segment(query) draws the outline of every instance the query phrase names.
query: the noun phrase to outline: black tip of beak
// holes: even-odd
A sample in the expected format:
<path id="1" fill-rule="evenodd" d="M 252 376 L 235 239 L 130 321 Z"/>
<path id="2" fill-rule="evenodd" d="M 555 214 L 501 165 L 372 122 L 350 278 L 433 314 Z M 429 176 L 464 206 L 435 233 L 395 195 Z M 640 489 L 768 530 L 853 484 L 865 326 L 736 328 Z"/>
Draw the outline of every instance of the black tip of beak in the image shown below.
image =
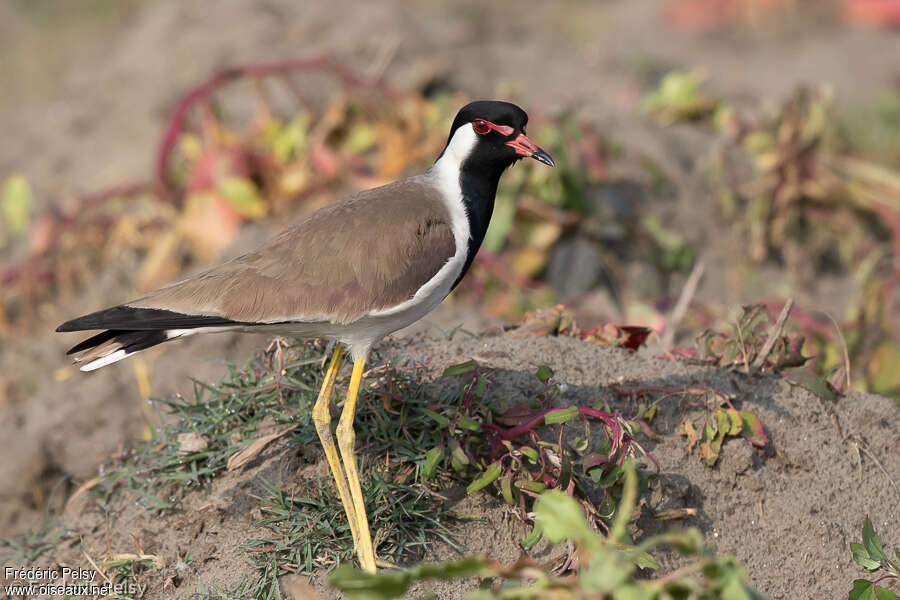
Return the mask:
<path id="1" fill-rule="evenodd" d="M 551 167 L 555 167 L 555 163 L 553 159 L 550 154 L 541 148 L 538 148 L 530 157 L 538 161 Z"/>

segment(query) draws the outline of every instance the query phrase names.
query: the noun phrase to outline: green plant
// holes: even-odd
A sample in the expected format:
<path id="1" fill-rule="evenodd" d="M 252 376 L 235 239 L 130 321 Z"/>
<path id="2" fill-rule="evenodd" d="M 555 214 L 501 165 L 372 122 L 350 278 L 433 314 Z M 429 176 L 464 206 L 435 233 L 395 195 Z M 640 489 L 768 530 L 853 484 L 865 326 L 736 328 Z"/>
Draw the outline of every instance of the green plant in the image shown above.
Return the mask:
<path id="1" fill-rule="evenodd" d="M 261 430 L 269 434 L 271 429 L 291 430 L 290 444 L 300 445 L 312 442 L 316 437 L 309 416 L 319 376 L 320 348 L 314 343 L 298 344 L 285 351 L 270 348 L 245 370 L 232 369 L 220 383 L 212 384 L 195 381 L 193 398 L 177 397 L 153 401 L 167 414 L 167 425 L 154 429 L 150 441 L 139 445 L 102 468 L 100 481 L 91 492 L 106 498 L 121 489 L 137 496 L 142 504 L 151 509 L 171 509 L 177 507 L 185 494 L 206 484 L 214 477 L 227 469 L 230 458 L 257 439 Z"/>
<path id="2" fill-rule="evenodd" d="M 548 565 L 524 558 L 507 567 L 482 557 L 469 557 L 461 560 L 370 574 L 362 572 L 348 565 L 342 565 L 331 575 L 330 582 L 351 600 L 389 600 L 402 596 L 416 583 L 430 580 L 475 577 L 482 578 L 481 587 L 465 596 L 470 600 L 573 600 L 604 597 L 652 600 L 658 598 L 724 598 L 730 600 L 753 600 L 761 597 L 747 586 L 744 570 L 734 558 L 717 556 L 708 548 L 704 547 L 700 533 L 695 529 L 665 533 L 632 545 L 628 539 L 627 526 L 637 501 L 639 485 L 638 469 L 633 462 L 623 464 L 624 480 L 623 495 L 608 536 L 602 536 L 589 527 L 578 501 L 558 490 L 550 490 L 540 496 L 534 506 L 536 524 L 551 543 L 568 542 L 575 547 L 576 562 L 568 561 L 561 572 Z M 655 577 L 646 577 L 648 551 L 663 545 L 670 546 L 691 561 L 673 572 Z"/>
<path id="3" fill-rule="evenodd" d="M 353 558 L 353 541 L 341 504 L 334 502 L 332 488 L 325 480 L 304 481 L 303 494 L 288 494 L 279 483 L 261 480 L 262 494 L 255 497 L 261 507 L 262 519 L 256 523 L 268 530 L 266 535 L 246 544 L 260 577 L 252 597 L 265 597 L 278 586 L 277 578 L 288 573 L 313 573 L 318 569 L 329 568 Z M 419 483 L 396 481 L 397 469 L 380 469 L 369 463 L 364 469 L 363 490 L 380 559 L 398 563 L 420 559 L 434 539 L 440 539 L 456 548 L 450 528 L 454 516 L 443 498 L 431 493 Z"/>
<path id="4" fill-rule="evenodd" d="M 0 537 L 0 561 L 10 564 L 27 564 L 32 563 L 43 554 L 54 547 L 58 543 L 69 538 L 70 534 L 57 519 L 47 518 L 41 526 L 30 530 L 20 535 L 9 537 Z"/>
<path id="5" fill-rule="evenodd" d="M 740 315 L 732 323 L 730 332 L 702 331 L 696 338 L 697 351 L 689 355 L 705 364 L 739 370 L 748 373 L 764 369 L 777 373 L 804 365 L 810 358 L 802 354 L 804 338 L 796 335 L 783 335 L 783 329 L 787 314 L 780 321 L 772 318 L 765 305 L 761 304 L 742 306 Z"/>
<path id="6" fill-rule="evenodd" d="M 849 600 L 897 600 L 899 595 L 886 588 L 878 585 L 885 581 L 900 582 L 900 549 L 895 550 L 896 560 L 889 558 L 884 549 L 882 541 L 875 531 L 870 519 L 867 517 L 862 530 L 862 537 L 863 543 L 851 543 L 850 548 L 855 562 L 865 569 L 868 574 L 881 573 L 873 582 L 867 579 L 855 579 L 849 595 Z"/>
<path id="7" fill-rule="evenodd" d="M 427 479 L 433 478 L 440 467 L 449 465 L 453 473 L 469 481 L 467 491 L 471 493 L 491 487 L 528 522 L 533 501 L 546 490 L 554 489 L 577 499 L 586 513 L 591 528 L 606 530 L 621 492 L 625 460 L 638 455 L 653 459 L 636 440 L 633 431 L 635 424 L 618 414 L 602 410 L 597 406 L 555 406 L 562 384 L 553 378 L 553 371 L 545 365 L 536 369 L 535 378 L 543 387 L 526 400 L 499 411 L 492 403 L 482 402 L 488 388 L 488 380 L 473 360 L 446 368 L 444 376 L 468 375 L 469 380 L 457 400 L 425 409 L 441 433 L 440 443 L 428 451 L 422 471 Z M 520 543 L 526 550 L 538 542 L 542 535 L 540 527 L 533 527 L 532 534 Z M 603 434 L 600 442 L 591 433 L 591 427 L 599 427 Z M 642 489 L 646 489 L 646 477 L 641 470 Z"/>
<path id="8" fill-rule="evenodd" d="M 719 100 L 702 92 L 702 84 L 706 76 L 700 69 L 691 71 L 672 71 L 663 76 L 657 89 L 645 94 L 641 102 L 641 107 L 644 111 L 655 115 L 660 122 L 665 125 L 684 120 L 695 120 L 710 115 L 717 107 Z"/>

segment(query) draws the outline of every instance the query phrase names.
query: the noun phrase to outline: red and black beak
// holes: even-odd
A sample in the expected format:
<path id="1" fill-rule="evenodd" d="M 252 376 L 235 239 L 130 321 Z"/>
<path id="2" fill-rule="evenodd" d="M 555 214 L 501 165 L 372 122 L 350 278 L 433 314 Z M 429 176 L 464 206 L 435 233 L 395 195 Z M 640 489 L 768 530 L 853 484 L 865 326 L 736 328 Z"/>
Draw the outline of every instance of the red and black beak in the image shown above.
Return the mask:
<path id="1" fill-rule="evenodd" d="M 520 156 L 532 158 L 549 166 L 555 167 L 555 163 L 550 154 L 536 145 L 521 132 L 514 140 L 505 143 L 506 145 L 512 147 Z"/>

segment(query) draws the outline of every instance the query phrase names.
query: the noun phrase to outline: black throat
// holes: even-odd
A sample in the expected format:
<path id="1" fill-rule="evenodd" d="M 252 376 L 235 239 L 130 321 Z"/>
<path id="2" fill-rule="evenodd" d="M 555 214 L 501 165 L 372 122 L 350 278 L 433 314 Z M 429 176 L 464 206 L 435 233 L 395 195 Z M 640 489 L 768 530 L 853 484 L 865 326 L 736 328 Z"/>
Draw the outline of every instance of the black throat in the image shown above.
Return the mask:
<path id="1" fill-rule="evenodd" d="M 463 163 L 460 173 L 460 188 L 468 220 L 470 235 L 468 243 L 466 260 L 460 273 L 451 290 L 457 286 L 470 267 L 484 239 L 493 212 L 496 194 L 500 177 L 507 165 L 497 165 L 487 169 L 485 164 L 478 164 L 477 169 L 473 165 L 477 161 L 467 160 Z"/>

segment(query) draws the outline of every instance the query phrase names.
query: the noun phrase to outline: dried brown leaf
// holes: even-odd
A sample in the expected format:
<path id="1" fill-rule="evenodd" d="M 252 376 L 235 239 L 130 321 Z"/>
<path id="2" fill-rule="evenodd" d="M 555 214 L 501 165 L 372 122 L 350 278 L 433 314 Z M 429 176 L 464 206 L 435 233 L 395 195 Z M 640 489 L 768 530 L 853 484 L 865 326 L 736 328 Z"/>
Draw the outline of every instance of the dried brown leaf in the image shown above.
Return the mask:
<path id="1" fill-rule="evenodd" d="M 693 424 L 689 418 L 685 416 L 680 423 L 680 427 L 682 431 L 687 438 L 687 445 L 686 449 L 688 453 L 691 453 L 699 437 L 699 435 Z"/>
<path id="2" fill-rule="evenodd" d="M 232 455 L 229 459 L 227 465 L 228 470 L 234 470 L 244 466 L 256 458 L 270 443 L 283 436 L 294 429 L 296 427 L 291 427 L 282 431 L 263 436 L 257 439 L 241 450 Z"/>
<path id="3" fill-rule="evenodd" d="M 678 508 L 662 510 L 653 514 L 653 518 L 657 520 L 676 520 L 685 518 L 696 515 L 697 511 L 695 508 L 685 507 L 683 508 Z"/>
<path id="4" fill-rule="evenodd" d="M 156 569 L 161 569 L 165 567 L 165 561 L 163 557 L 157 555 L 147 554 L 121 553 L 110 555 L 105 562 L 108 563 L 115 561 L 150 561 Z"/>

